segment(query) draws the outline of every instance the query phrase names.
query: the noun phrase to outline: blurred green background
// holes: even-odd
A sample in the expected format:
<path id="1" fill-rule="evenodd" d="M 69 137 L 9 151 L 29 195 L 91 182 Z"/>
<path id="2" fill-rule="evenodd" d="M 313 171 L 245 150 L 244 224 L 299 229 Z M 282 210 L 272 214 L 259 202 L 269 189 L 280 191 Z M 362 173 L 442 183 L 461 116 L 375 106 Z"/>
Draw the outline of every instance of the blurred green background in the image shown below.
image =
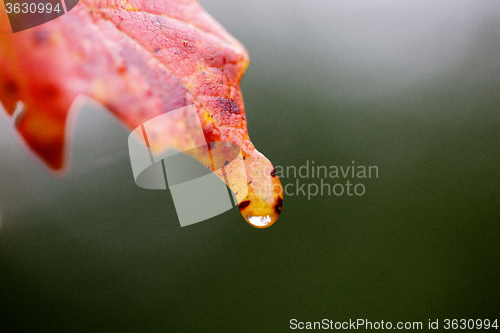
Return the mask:
<path id="1" fill-rule="evenodd" d="M 95 107 L 87 106 L 74 123 L 71 170 L 66 178 L 56 178 L 22 149 L 7 118 L 0 114 L 0 332 L 279 332 L 289 330 L 290 318 L 306 321 L 364 319 L 372 321 L 420 321 L 452 319 L 500 318 L 500 3 L 496 1 L 359 1 L 315 1 L 255 0 L 242 2 L 203 0 L 202 5 L 249 50 L 252 62 L 242 84 L 252 142 L 277 166 L 300 166 L 313 159 L 316 165 L 377 165 L 380 178 L 365 180 L 365 196 L 285 197 L 281 218 L 270 229 L 251 228 L 236 209 L 202 223 L 180 229 L 169 191 L 146 191 L 135 186 L 127 153 L 127 131 Z"/>

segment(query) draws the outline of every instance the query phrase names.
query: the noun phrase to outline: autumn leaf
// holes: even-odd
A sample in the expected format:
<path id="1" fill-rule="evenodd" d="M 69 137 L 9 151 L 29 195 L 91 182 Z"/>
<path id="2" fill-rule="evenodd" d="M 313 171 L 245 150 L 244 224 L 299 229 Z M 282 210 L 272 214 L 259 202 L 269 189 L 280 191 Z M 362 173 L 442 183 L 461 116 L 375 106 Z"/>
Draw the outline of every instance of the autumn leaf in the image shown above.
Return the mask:
<path id="1" fill-rule="evenodd" d="M 281 211 L 283 190 L 270 162 L 255 149 L 248 136 L 244 104 L 240 87 L 240 81 L 249 63 L 249 57 L 244 47 L 226 31 L 193 0 L 126 1 L 84 0 L 68 13 L 47 23 L 25 31 L 0 34 L 0 99 L 8 113 L 12 115 L 19 100 L 25 104 L 25 112 L 17 123 L 17 129 L 28 146 L 53 170 L 63 170 L 67 165 L 64 152 L 67 144 L 66 125 L 69 109 L 77 95 L 86 95 L 100 102 L 131 130 L 157 115 L 189 105 L 195 104 L 207 142 L 232 142 L 240 147 L 244 156 L 248 191 L 247 197 L 239 201 L 240 209 L 246 219 L 254 222 L 267 221 L 260 226 L 269 226 L 277 219 Z M 10 31 L 4 8 L 0 8 L 0 31 Z M 181 141 L 174 148 L 183 150 Z"/>

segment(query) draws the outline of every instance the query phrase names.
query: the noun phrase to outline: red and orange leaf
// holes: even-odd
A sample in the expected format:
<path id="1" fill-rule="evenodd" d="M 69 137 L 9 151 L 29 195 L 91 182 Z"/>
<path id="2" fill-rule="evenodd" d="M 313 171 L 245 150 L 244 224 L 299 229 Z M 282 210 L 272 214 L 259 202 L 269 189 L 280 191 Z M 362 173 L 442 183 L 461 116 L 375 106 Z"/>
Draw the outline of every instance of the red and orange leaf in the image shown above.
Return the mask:
<path id="1" fill-rule="evenodd" d="M 240 81 L 249 63 L 249 57 L 243 46 L 229 34 L 193 0 L 123 1 L 113 0 L 83 0 L 67 14 L 40 26 L 22 32 L 0 34 L 0 100 L 9 114 L 13 114 L 18 100 L 25 104 L 25 113 L 18 123 L 19 132 L 29 147 L 53 169 L 65 168 L 65 130 L 68 111 L 75 98 L 82 94 L 93 98 L 105 106 L 131 130 L 157 115 L 195 103 L 207 142 L 232 142 L 240 147 L 245 158 L 248 187 L 248 196 L 240 202 L 240 209 L 247 220 L 252 217 L 271 219 L 269 225 L 275 221 L 281 212 L 283 190 L 270 162 L 255 149 L 248 136 L 244 105 L 240 88 Z M 10 31 L 5 10 L 0 8 L 0 31 Z"/>

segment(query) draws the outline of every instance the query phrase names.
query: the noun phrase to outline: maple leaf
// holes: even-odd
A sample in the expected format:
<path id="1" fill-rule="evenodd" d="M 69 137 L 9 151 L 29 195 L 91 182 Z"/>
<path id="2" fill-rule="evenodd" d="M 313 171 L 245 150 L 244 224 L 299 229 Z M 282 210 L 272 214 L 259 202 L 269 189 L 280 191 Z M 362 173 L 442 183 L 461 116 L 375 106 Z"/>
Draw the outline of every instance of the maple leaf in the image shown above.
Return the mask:
<path id="1" fill-rule="evenodd" d="M 17 129 L 28 146 L 53 170 L 63 170 L 67 164 L 64 151 L 67 144 L 65 132 L 68 111 L 77 95 L 89 96 L 104 105 L 129 129 L 133 129 L 156 116 L 184 106 L 195 104 L 207 142 L 232 142 L 240 147 L 245 161 L 248 195 L 239 200 L 240 210 L 247 221 L 267 221 L 262 227 L 272 225 L 281 212 L 283 190 L 271 164 L 253 145 L 248 136 L 244 104 L 240 87 L 240 81 L 249 63 L 249 57 L 244 47 L 225 30 L 193 0 L 125 1 L 113 0 L 84 0 L 68 13 L 52 21 L 25 31 L 0 34 L 0 100 L 8 113 L 12 115 L 19 100 L 25 104 L 25 113 L 17 123 Z M 0 8 L 0 31 L 10 31 L 5 11 Z M 184 150 L 181 139 L 172 148 Z"/>

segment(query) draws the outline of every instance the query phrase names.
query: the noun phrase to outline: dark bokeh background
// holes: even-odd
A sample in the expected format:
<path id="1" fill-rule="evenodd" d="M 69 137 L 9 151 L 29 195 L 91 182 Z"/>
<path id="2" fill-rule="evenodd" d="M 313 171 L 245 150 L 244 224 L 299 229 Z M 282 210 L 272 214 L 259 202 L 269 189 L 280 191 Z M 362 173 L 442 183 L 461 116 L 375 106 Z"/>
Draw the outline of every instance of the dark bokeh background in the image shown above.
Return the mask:
<path id="1" fill-rule="evenodd" d="M 127 132 L 96 107 L 87 106 L 75 122 L 70 175 L 55 179 L 19 145 L 6 118 L 0 115 L 0 331 L 48 332 L 167 332 L 287 332 L 292 317 L 302 321 L 365 319 L 373 321 L 421 321 L 451 319 L 500 318 L 500 225 L 500 3 L 496 1 L 451 1 L 413 3 L 408 1 L 313 1 L 257 0 L 241 2 L 203 0 L 204 7 L 248 48 L 253 61 L 242 83 L 252 141 L 275 165 L 298 167 L 313 159 L 317 165 L 378 165 L 380 178 L 363 181 L 367 190 L 364 196 L 285 197 L 282 216 L 270 229 L 254 229 L 234 210 L 197 225 L 180 228 L 169 192 L 143 190 L 134 185 L 127 153 Z"/>

